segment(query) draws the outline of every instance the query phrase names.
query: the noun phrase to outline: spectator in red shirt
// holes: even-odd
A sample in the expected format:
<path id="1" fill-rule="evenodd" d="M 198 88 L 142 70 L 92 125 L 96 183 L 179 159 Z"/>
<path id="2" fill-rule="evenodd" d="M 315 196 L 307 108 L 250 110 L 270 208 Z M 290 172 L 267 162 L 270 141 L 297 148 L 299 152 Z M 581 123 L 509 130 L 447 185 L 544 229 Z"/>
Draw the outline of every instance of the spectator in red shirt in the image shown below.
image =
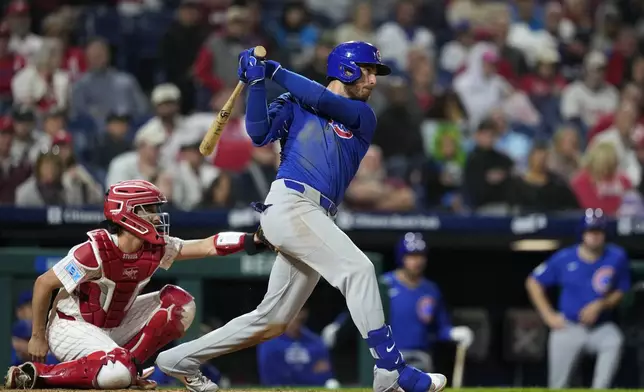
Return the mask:
<path id="1" fill-rule="evenodd" d="M 627 102 L 629 102 L 636 106 L 640 111 L 638 123 L 644 126 L 644 117 L 642 114 L 641 108 L 643 103 L 642 90 L 639 86 L 633 83 L 629 83 L 622 88 L 621 95 L 621 101 L 618 107 L 622 106 Z M 608 114 L 600 117 L 594 127 L 591 128 L 587 135 L 588 143 L 590 143 L 596 135 L 608 129 L 613 126 L 615 117 L 615 112 Z"/>
<path id="2" fill-rule="evenodd" d="M 5 23 L 1 23 L 0 26 L 0 112 L 5 111 L 11 104 L 12 100 L 11 81 L 17 71 L 24 67 L 25 61 L 22 57 L 14 53 L 9 50 L 9 41 L 11 34 L 8 25 Z"/>
<path id="3" fill-rule="evenodd" d="M 234 173 L 239 173 L 244 171 L 248 166 L 251 161 L 254 148 L 250 139 L 246 131 L 244 119 L 244 106 L 242 102 L 237 102 L 233 109 L 219 141 L 214 152 L 207 160 L 220 169 Z M 184 128 L 201 135 L 205 134 L 219 112 L 223 107 L 232 92 L 231 88 L 225 88 L 211 98 L 209 112 L 194 113 L 185 119 Z"/>
<path id="4" fill-rule="evenodd" d="M 565 79 L 557 72 L 557 65 L 560 59 L 558 52 L 550 48 L 541 48 L 536 56 L 536 63 L 533 72 L 523 77 L 520 83 L 520 89 L 527 93 L 530 97 L 555 96 L 559 96 L 566 83 Z"/>
<path id="5" fill-rule="evenodd" d="M 618 172 L 619 160 L 615 148 L 609 143 L 599 143 L 594 145 L 588 150 L 584 159 L 584 167 L 572 181 L 571 185 L 581 208 L 601 208 L 606 213 L 610 215 L 615 215 L 622 204 L 623 196 L 633 189 L 632 184 L 624 174 Z"/>
<path id="6" fill-rule="evenodd" d="M 70 39 L 73 25 L 73 21 L 61 13 L 54 13 L 46 17 L 43 22 L 43 30 L 45 36 L 59 41 L 61 45 L 62 55 L 61 69 L 67 71 L 72 81 L 76 81 L 86 71 L 87 67 L 85 54 L 83 48 L 71 45 Z"/>
<path id="7" fill-rule="evenodd" d="M 610 83 L 619 86 L 625 82 L 627 77 L 627 71 L 629 71 L 637 53 L 637 36 L 634 30 L 630 28 L 623 27 L 620 31 L 618 36 L 608 56 L 608 61 L 606 71 L 606 80 Z"/>

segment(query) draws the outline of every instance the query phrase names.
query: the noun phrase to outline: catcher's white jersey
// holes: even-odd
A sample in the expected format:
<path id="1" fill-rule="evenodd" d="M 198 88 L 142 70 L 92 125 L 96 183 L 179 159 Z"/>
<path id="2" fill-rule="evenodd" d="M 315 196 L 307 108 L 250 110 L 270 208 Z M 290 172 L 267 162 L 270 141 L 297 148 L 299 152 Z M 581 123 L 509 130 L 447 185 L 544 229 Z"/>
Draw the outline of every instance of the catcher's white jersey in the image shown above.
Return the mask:
<path id="1" fill-rule="evenodd" d="M 57 303 L 57 310 L 78 320 L 82 320 L 79 304 L 79 299 L 75 292 L 76 288 L 81 284 L 88 281 L 93 281 L 98 284 L 101 290 L 101 304 L 103 304 L 107 298 L 111 298 L 114 287 L 111 281 L 104 279 L 101 268 L 100 258 L 97 257 L 98 266 L 93 269 L 82 264 L 74 257 L 74 252 L 85 243 L 82 243 L 72 248 L 67 255 L 53 266 L 54 273 L 63 284 L 65 291 L 70 295 Z M 184 242 L 178 238 L 167 236 L 165 238 L 166 243 L 164 255 L 159 265 L 162 269 L 169 269 L 181 250 Z M 115 235 L 110 235 L 111 239 L 118 245 L 118 237 Z M 139 291 L 143 289 L 147 281 L 139 287 Z M 134 294 L 131 301 L 134 301 Z"/>
<path id="2" fill-rule="evenodd" d="M 93 269 L 83 265 L 74 257 L 74 253 L 83 243 L 72 248 L 67 255 L 53 267 L 53 271 L 63 284 L 68 296 L 58 301 L 56 310 L 77 320 L 64 319 L 54 314 L 47 328 L 47 336 L 51 352 L 61 361 L 70 361 L 100 350 L 109 351 L 125 344 L 130 340 L 143 328 L 150 318 L 160 308 L 160 301 L 158 292 L 141 295 L 135 292 L 131 300 L 131 304 L 119 326 L 115 328 L 100 328 L 90 323 L 84 321 L 81 315 L 76 289 L 82 282 L 93 281 L 98 284 L 101 290 L 101 304 L 110 296 L 113 289 L 109 280 L 103 278 L 100 261 L 97 267 Z M 166 243 L 165 252 L 159 266 L 164 269 L 170 268 L 183 246 L 183 240 L 169 236 L 165 238 Z M 112 234 L 111 239 L 117 244 L 117 237 Z"/>

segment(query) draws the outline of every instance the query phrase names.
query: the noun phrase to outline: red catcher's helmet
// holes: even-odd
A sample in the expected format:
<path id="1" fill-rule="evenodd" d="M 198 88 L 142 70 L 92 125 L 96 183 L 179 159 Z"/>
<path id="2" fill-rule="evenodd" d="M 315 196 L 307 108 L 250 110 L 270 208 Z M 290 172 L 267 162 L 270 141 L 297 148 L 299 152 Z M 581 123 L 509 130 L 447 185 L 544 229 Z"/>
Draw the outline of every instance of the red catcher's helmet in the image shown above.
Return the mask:
<path id="1" fill-rule="evenodd" d="M 158 187 L 148 181 L 140 180 L 126 180 L 110 186 L 105 198 L 104 207 L 104 214 L 106 219 L 122 227 L 137 237 L 150 243 L 164 245 L 165 241 L 164 236 L 169 234 L 169 214 L 160 212 L 160 207 L 168 201 Z"/>

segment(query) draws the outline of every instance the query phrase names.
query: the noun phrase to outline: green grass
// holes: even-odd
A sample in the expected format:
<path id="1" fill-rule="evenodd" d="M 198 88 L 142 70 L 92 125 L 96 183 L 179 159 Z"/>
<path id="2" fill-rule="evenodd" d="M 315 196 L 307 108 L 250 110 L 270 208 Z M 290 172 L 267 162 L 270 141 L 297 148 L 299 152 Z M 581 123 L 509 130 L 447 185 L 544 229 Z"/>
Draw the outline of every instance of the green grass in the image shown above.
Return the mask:
<path id="1" fill-rule="evenodd" d="M 452 389 L 448 388 L 444 392 L 454 392 L 458 391 L 473 392 L 497 392 L 499 391 L 506 392 L 590 392 L 590 389 L 574 389 L 552 390 L 544 388 L 472 388 Z M 329 392 L 330 390 L 319 388 L 256 388 L 251 387 L 247 388 L 229 388 L 222 391 L 253 392 Z M 591 392 L 623 392 L 644 391 L 643 389 L 633 389 L 629 390 L 625 389 L 612 389 L 610 390 L 594 390 Z M 372 392 L 371 388 L 342 388 L 338 391 L 367 392 Z M 37 392 L 77 392 L 76 390 L 66 389 L 48 390 L 42 389 Z M 176 388 L 158 388 L 161 390 L 167 392 L 171 391 L 186 392 L 186 389 Z M 124 392 L 133 390 L 123 390 Z M 3 390 L 8 392 L 11 390 Z M 85 391 L 77 391 L 80 392 L 87 392 Z"/>
<path id="2" fill-rule="evenodd" d="M 458 389 L 448 388 L 443 391 L 446 392 L 454 392 L 458 391 L 473 392 L 494 392 L 498 391 L 507 392 L 584 392 L 590 392 L 590 389 L 558 389 L 536 388 L 464 388 Z M 318 388 L 230 388 L 225 391 L 256 392 L 266 392 L 270 391 L 279 392 L 320 392 L 329 391 L 328 389 Z M 592 390 L 592 392 L 623 392 L 644 391 L 644 389 L 608 389 L 600 390 Z M 372 388 L 342 388 L 338 391 L 365 392 L 373 392 Z M 171 388 L 174 390 L 179 390 L 175 388 Z"/>

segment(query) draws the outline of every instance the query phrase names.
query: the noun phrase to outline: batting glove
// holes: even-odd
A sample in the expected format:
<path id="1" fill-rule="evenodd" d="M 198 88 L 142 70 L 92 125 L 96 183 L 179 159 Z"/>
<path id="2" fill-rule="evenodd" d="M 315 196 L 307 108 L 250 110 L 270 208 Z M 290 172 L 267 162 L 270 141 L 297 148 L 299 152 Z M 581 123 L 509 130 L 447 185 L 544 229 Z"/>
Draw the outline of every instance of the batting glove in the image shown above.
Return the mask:
<path id="1" fill-rule="evenodd" d="M 267 60 L 265 61 L 264 62 L 266 67 L 266 71 L 265 75 L 267 78 L 272 80 L 276 73 L 282 68 L 281 64 L 273 60 Z"/>
<path id="2" fill-rule="evenodd" d="M 247 84 L 252 85 L 260 81 L 264 80 L 265 76 L 265 67 L 263 63 L 254 57 L 250 56 L 244 56 L 243 53 L 240 56 L 240 60 L 238 70 L 238 76 L 239 80 Z"/>
<path id="3" fill-rule="evenodd" d="M 247 80 L 249 85 L 253 85 L 259 82 L 264 80 L 265 76 L 265 66 L 262 62 L 257 60 L 253 57 L 251 57 L 251 61 L 249 61 L 250 66 L 246 69 L 245 76 Z"/>
<path id="4" fill-rule="evenodd" d="M 462 344 L 467 347 L 471 345 L 474 339 L 474 335 L 472 330 L 466 326 L 457 326 L 452 328 L 450 332 L 450 336 L 451 340 L 455 341 L 460 344 Z"/>

